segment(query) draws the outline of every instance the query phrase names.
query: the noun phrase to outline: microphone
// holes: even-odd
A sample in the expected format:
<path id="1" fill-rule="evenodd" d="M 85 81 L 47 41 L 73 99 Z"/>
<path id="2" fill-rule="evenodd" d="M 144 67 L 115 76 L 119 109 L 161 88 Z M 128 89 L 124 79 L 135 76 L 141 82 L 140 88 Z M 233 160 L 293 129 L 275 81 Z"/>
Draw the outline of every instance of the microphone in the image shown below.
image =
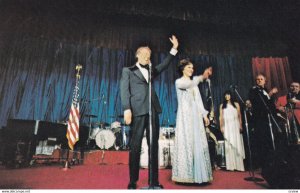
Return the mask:
<path id="1" fill-rule="evenodd" d="M 149 72 L 152 72 L 152 65 L 151 60 L 148 65 L 149 67 Z"/>
<path id="2" fill-rule="evenodd" d="M 294 97 L 293 94 L 294 93 L 288 92 L 287 97 L 287 102 L 286 107 L 291 108 L 289 109 L 293 109 L 295 104 L 290 100 L 295 99 L 295 95 Z"/>
<path id="3" fill-rule="evenodd" d="M 206 80 L 210 86 L 211 83 L 211 80 L 208 78 Z"/>
<path id="4" fill-rule="evenodd" d="M 103 93 L 102 97 L 103 103 L 106 104 L 106 100 L 103 99 L 105 99 L 105 95 Z"/>
<path id="5" fill-rule="evenodd" d="M 289 92 L 288 93 L 287 99 L 292 99 L 293 97 L 292 98 L 292 94 L 293 93 Z"/>
<path id="6" fill-rule="evenodd" d="M 87 103 L 91 102 L 91 100 L 83 99 L 85 98 L 80 98 L 79 101 L 83 103 Z"/>
<path id="7" fill-rule="evenodd" d="M 239 87 L 236 85 L 230 85 L 229 88 L 231 89 L 235 89 Z"/>

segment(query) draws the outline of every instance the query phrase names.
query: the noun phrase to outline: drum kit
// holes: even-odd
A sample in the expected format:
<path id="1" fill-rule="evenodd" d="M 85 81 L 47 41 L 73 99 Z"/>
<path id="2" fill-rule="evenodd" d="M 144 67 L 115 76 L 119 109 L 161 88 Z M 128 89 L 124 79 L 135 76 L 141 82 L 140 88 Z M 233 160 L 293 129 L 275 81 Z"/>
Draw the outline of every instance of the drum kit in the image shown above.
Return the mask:
<path id="1" fill-rule="evenodd" d="M 129 150 L 129 142 L 130 138 L 129 134 L 130 130 L 129 126 L 125 125 L 118 121 L 115 121 L 110 124 L 103 122 L 99 122 L 89 123 L 89 136 L 87 142 L 88 147 L 92 149 L 111 150 Z M 159 150 L 159 159 L 160 167 L 167 169 L 171 167 L 171 153 L 172 155 L 174 145 L 175 129 L 174 127 L 160 127 Z M 144 137 L 142 145 L 141 162 L 141 167 L 147 167 L 148 157 L 148 153 L 146 140 Z M 97 116 L 92 116 L 88 115 L 89 119 Z"/>
<path id="2" fill-rule="evenodd" d="M 175 128 L 173 127 L 161 127 L 160 129 L 161 133 L 161 137 L 162 136 L 168 139 L 170 138 L 174 138 L 175 136 Z"/>
<path id="3" fill-rule="evenodd" d="M 170 169 L 172 168 L 171 159 L 174 149 L 175 128 L 173 127 L 161 127 L 160 129 L 159 146 L 158 152 L 159 156 L 159 167 L 162 169 Z M 148 147 L 147 142 L 145 134 L 142 141 L 141 157 L 140 158 L 140 167 L 143 168 L 148 168 Z"/>
<path id="4" fill-rule="evenodd" d="M 88 140 L 88 146 L 93 146 L 91 147 L 96 149 L 95 144 L 98 148 L 107 150 L 110 149 L 120 150 L 124 150 L 128 149 L 129 133 L 129 127 L 124 125 L 117 121 L 116 121 L 110 124 L 103 122 L 98 122 L 91 124 L 90 132 Z"/>

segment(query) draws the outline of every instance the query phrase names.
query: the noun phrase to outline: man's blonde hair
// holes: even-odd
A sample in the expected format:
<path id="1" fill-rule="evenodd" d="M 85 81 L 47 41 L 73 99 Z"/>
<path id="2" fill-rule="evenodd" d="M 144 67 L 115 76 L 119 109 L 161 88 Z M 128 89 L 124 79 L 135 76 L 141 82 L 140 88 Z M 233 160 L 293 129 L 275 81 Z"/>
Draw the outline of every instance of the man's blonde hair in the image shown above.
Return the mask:
<path id="1" fill-rule="evenodd" d="M 151 49 L 147 46 L 143 46 L 141 47 L 140 47 L 137 49 L 135 55 L 137 59 L 137 55 L 142 51 L 140 50 L 147 49 L 148 49 L 151 55 Z"/>

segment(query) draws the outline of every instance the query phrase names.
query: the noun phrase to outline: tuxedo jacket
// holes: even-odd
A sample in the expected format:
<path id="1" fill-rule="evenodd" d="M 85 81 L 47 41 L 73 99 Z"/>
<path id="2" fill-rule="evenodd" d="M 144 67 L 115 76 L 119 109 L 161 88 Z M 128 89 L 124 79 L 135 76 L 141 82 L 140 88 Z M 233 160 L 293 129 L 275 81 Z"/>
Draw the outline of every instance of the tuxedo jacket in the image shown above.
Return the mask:
<path id="1" fill-rule="evenodd" d="M 268 120 L 268 114 L 269 112 L 273 114 L 274 116 L 276 113 L 275 101 L 274 97 L 269 97 L 265 94 L 269 92 L 268 91 L 266 88 L 262 88 L 258 86 L 255 86 L 251 88 L 249 92 L 249 98 L 252 104 L 252 108 L 253 118 L 257 120 Z"/>
<path id="2" fill-rule="evenodd" d="M 149 85 L 148 83 L 139 69 L 136 65 L 129 67 L 123 67 L 122 74 L 120 84 L 120 91 L 122 107 L 124 110 L 131 109 L 133 116 L 139 116 L 148 114 L 149 110 Z M 168 67 L 170 63 L 174 56 L 169 53 L 168 52 L 168 56 L 163 60 L 163 62 L 156 66 L 152 66 L 152 80 Z M 152 93 L 151 98 L 152 106 L 157 113 L 162 113 L 161 107 L 159 103 L 158 97 L 153 87 L 152 86 L 151 93 Z"/>

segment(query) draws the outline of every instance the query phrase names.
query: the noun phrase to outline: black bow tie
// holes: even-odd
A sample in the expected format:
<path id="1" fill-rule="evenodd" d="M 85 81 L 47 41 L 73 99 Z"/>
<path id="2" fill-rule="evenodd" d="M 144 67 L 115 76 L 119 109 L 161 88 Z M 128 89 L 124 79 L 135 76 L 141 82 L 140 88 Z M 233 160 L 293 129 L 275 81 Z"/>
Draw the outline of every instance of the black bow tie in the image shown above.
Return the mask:
<path id="1" fill-rule="evenodd" d="M 149 70 L 149 65 L 148 64 L 146 65 L 142 65 L 140 64 L 141 67 L 146 69 Z"/>

